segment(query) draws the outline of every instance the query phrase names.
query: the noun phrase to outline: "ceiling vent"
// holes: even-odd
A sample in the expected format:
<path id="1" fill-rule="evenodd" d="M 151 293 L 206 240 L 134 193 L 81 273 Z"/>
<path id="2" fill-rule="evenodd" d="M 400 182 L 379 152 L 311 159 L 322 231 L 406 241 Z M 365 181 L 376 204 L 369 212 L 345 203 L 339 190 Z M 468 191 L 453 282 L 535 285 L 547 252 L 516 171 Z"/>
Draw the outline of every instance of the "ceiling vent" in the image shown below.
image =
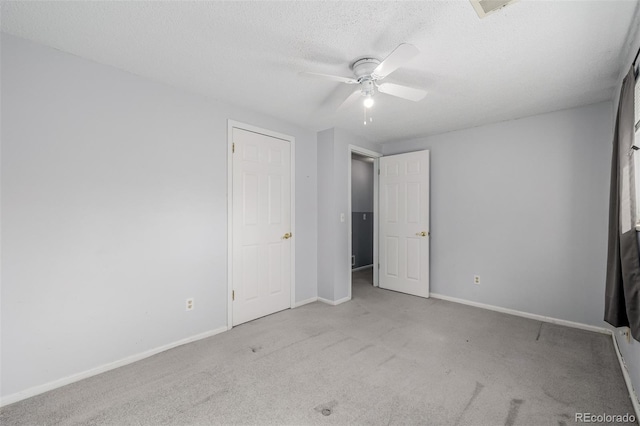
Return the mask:
<path id="1" fill-rule="evenodd" d="M 470 0 L 471 3 L 479 17 L 482 18 L 508 5 L 513 3 L 518 0 Z"/>

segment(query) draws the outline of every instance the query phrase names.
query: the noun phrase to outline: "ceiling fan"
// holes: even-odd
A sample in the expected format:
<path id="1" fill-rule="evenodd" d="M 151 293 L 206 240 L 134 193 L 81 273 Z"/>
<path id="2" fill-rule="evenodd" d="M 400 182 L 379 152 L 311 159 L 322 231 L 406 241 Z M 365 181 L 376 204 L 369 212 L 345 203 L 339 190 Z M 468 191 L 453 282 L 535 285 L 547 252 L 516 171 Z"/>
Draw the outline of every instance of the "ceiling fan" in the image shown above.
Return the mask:
<path id="1" fill-rule="evenodd" d="M 364 97 L 364 106 L 369 109 L 374 103 L 373 96 L 378 92 L 417 102 L 426 97 L 427 91 L 393 83 L 377 83 L 419 54 L 419 50 L 411 44 L 403 43 L 396 47 L 382 62 L 378 59 L 368 56 L 357 59 L 349 66 L 355 77 L 344 77 L 312 72 L 301 72 L 300 75 L 345 83 L 359 86 L 337 109 L 341 109 L 351 104 L 359 98 Z"/>

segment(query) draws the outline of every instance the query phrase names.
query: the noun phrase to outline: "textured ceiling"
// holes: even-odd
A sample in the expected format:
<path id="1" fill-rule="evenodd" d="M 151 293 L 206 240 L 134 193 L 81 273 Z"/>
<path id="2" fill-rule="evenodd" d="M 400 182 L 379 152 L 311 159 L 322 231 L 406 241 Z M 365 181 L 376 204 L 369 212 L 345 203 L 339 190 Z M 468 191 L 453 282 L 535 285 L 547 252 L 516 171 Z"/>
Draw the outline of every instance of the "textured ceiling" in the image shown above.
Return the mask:
<path id="1" fill-rule="evenodd" d="M 131 2 L 2 2 L 2 31 L 216 99 L 258 111 L 316 130 L 336 126 L 381 143 L 463 128 L 611 99 L 623 53 L 628 54 L 627 34 L 635 29 L 631 22 L 638 11 L 638 1 L 520 1 L 481 20 L 467 0 L 455 1 L 386 2 Z M 348 63 L 366 54 L 382 59 L 401 42 L 413 43 L 422 53 L 385 80 L 426 89 L 429 93 L 423 101 L 416 103 L 378 94 L 372 113 L 374 122 L 364 127 L 361 103 L 336 113 L 336 108 L 354 88 L 345 84 L 299 77 L 300 70 L 351 76 Z"/>

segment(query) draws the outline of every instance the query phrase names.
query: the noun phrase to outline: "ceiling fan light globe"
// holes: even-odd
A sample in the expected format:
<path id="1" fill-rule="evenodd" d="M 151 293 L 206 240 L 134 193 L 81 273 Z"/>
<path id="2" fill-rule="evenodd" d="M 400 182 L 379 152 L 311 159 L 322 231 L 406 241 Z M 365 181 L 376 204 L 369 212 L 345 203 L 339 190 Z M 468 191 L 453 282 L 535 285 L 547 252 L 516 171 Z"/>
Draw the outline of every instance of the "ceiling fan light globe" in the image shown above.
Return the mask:
<path id="1" fill-rule="evenodd" d="M 363 102 L 365 108 L 370 108 L 374 105 L 374 101 L 373 98 L 369 97 L 366 97 Z"/>

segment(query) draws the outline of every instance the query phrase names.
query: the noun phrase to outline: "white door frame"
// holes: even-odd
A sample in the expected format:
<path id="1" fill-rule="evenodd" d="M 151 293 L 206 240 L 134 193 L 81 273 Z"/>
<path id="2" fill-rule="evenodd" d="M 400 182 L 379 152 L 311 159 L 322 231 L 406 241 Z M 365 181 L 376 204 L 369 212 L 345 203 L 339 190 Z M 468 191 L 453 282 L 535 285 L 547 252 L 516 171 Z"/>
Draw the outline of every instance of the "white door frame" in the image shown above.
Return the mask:
<path id="1" fill-rule="evenodd" d="M 291 185 L 291 196 L 290 200 L 291 216 L 291 232 L 293 236 L 290 241 L 291 247 L 291 271 L 290 308 L 295 307 L 295 243 L 297 234 L 295 228 L 295 139 L 294 137 L 233 120 L 227 120 L 227 137 L 228 141 L 227 152 L 227 205 L 228 209 L 227 216 L 227 239 L 228 243 L 227 254 L 228 263 L 227 268 L 228 299 L 227 308 L 227 329 L 230 330 L 233 325 L 232 309 L 233 273 L 233 168 L 232 136 L 233 134 L 232 128 L 236 128 L 288 141 L 290 143 Z"/>
<path id="2" fill-rule="evenodd" d="M 348 225 L 347 229 L 348 235 L 348 253 L 352 253 L 352 211 L 351 162 L 352 154 L 354 153 L 369 157 L 374 159 L 374 189 L 374 204 L 373 208 L 374 217 L 373 260 L 374 269 L 373 272 L 373 285 L 378 287 L 378 276 L 379 272 L 378 267 L 378 219 L 378 190 L 379 176 L 378 172 L 379 168 L 379 159 L 383 154 L 351 144 L 348 147 L 348 180 L 347 184 L 348 192 Z M 352 296 L 352 277 L 351 262 L 348 262 L 349 266 L 349 278 L 348 299 L 351 300 Z"/>

